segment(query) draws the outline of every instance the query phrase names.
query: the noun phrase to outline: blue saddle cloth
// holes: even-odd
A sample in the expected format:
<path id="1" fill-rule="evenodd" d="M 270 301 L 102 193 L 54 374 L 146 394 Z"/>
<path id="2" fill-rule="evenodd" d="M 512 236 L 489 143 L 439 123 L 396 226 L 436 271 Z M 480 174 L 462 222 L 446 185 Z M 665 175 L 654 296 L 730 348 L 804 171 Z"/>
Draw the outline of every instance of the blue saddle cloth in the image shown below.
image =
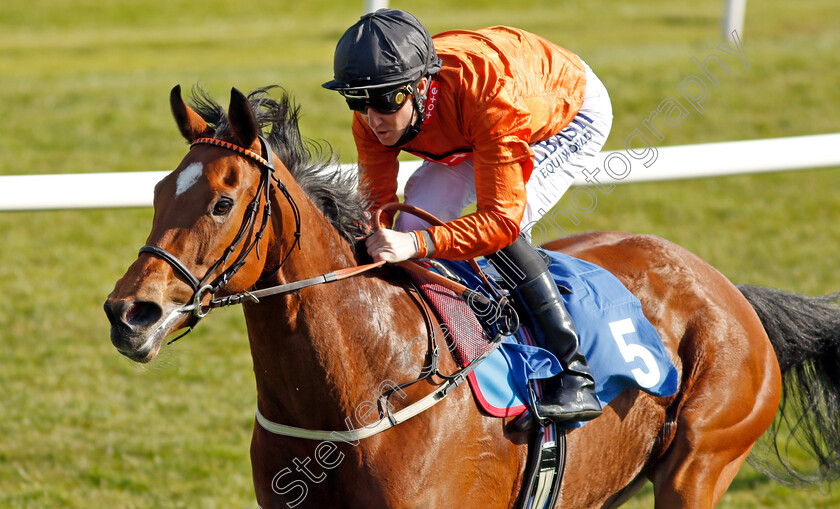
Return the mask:
<path id="1" fill-rule="evenodd" d="M 678 374 L 657 332 L 644 315 L 640 301 L 611 273 L 592 263 L 555 252 L 543 251 L 551 260 L 550 271 L 557 283 L 572 291 L 563 295 L 566 306 L 576 325 L 580 343 L 596 382 L 597 395 L 604 406 L 625 389 L 636 387 L 656 396 L 668 396 L 677 392 Z M 528 381 L 548 378 L 562 372 L 561 364 L 552 353 L 535 345 L 524 326 L 515 336 L 505 338 L 502 345 L 470 374 L 470 384 L 483 408 L 494 416 L 517 415 L 526 409 L 529 400 Z M 480 282 L 465 262 L 445 261 L 446 265 L 473 288 L 481 287 Z M 481 259 L 479 263 L 490 276 L 496 271 Z"/>

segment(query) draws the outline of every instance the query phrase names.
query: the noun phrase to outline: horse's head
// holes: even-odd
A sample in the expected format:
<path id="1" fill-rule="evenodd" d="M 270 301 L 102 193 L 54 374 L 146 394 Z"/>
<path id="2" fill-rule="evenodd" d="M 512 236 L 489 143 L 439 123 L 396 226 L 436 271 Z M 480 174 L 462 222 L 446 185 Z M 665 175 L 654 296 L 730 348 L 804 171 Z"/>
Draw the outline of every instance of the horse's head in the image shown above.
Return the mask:
<path id="1" fill-rule="evenodd" d="M 165 337 L 176 330 L 192 325 L 209 310 L 206 306 L 214 294 L 241 292 L 253 286 L 264 270 L 277 268 L 266 266 L 267 251 L 273 243 L 273 230 L 268 227 L 274 162 L 281 164 L 261 136 L 260 125 L 248 100 L 240 91 L 233 89 L 224 129 L 210 127 L 203 117 L 185 104 L 176 85 L 170 96 L 172 112 L 181 133 L 192 147 L 175 171 L 157 184 L 154 194 L 154 219 L 149 237 L 138 258 L 116 284 L 104 307 L 111 325 L 111 341 L 121 353 L 138 362 L 148 362 L 156 356 Z"/>

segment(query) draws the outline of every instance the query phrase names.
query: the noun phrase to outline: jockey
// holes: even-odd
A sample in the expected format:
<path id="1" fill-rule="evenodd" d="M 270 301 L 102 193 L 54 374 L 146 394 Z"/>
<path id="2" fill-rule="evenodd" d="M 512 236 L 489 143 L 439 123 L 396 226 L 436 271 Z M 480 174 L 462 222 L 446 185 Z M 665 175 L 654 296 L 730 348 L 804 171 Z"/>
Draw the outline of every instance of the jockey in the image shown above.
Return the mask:
<path id="1" fill-rule="evenodd" d="M 412 14 L 394 9 L 382 9 L 365 15 L 344 33 L 337 45 L 334 60 L 334 79 L 322 85 L 341 94 L 353 112 L 352 130 L 358 151 L 360 184 L 371 200 L 371 211 L 397 199 L 398 155 L 402 150 L 426 159 L 405 185 L 405 202 L 431 212 L 447 224 L 432 227 L 409 214 L 399 214 L 393 229 L 381 228 L 366 240 L 367 251 L 377 261 L 397 262 L 416 257 L 433 257 L 457 260 L 485 256 L 496 268 L 533 321 L 537 342 L 561 359 L 562 373 L 546 381 L 544 395 L 536 408 L 541 416 L 557 421 L 591 420 L 602 413 L 586 358 L 579 347 L 577 332 L 543 258 L 529 245 L 529 228 L 556 204 L 578 175 L 584 172 L 606 140 L 613 118 L 607 90 L 593 72 L 577 55 L 538 36 L 518 29 L 499 26 L 473 31 L 451 31 L 432 36 Z M 476 202 L 476 212 L 462 216 L 464 208 Z"/>

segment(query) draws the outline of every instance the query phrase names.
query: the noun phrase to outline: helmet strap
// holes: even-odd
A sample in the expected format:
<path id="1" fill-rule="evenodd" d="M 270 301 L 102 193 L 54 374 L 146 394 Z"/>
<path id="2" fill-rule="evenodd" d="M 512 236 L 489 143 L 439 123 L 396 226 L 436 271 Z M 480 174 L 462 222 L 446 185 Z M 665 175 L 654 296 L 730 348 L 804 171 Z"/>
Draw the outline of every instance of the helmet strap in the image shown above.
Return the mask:
<path id="1" fill-rule="evenodd" d="M 429 83 L 427 83 L 426 89 L 422 96 L 416 92 L 417 85 L 414 86 L 413 101 L 415 110 L 417 114 L 417 119 L 411 124 L 407 128 L 397 142 L 391 145 L 385 145 L 389 148 L 395 148 L 400 147 L 408 143 L 416 137 L 421 131 L 421 127 L 425 117 L 425 104 L 431 82 L 431 78 L 423 75 L 420 79 L 425 77 L 429 78 Z"/>

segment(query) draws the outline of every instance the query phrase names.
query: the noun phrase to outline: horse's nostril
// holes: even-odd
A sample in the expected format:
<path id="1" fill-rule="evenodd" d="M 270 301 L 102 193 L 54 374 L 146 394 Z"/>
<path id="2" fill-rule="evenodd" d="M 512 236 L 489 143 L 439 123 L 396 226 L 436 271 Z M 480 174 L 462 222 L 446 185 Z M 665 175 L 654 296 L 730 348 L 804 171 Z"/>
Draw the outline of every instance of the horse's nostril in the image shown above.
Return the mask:
<path id="1" fill-rule="evenodd" d="M 116 324 L 116 317 L 110 302 L 106 301 L 104 305 L 104 311 L 109 322 L 112 326 Z"/>
<path id="2" fill-rule="evenodd" d="M 137 301 L 130 304 L 126 310 L 124 316 L 124 320 L 126 324 L 132 327 L 147 325 L 157 322 L 162 317 L 162 310 L 160 306 L 151 302 Z"/>
<path id="3" fill-rule="evenodd" d="M 106 302 L 104 308 L 107 318 L 112 326 L 134 328 L 147 326 L 156 323 L 162 316 L 162 309 L 157 303 L 146 301 L 142 301 L 124 302 L 119 301 L 115 302 Z"/>

